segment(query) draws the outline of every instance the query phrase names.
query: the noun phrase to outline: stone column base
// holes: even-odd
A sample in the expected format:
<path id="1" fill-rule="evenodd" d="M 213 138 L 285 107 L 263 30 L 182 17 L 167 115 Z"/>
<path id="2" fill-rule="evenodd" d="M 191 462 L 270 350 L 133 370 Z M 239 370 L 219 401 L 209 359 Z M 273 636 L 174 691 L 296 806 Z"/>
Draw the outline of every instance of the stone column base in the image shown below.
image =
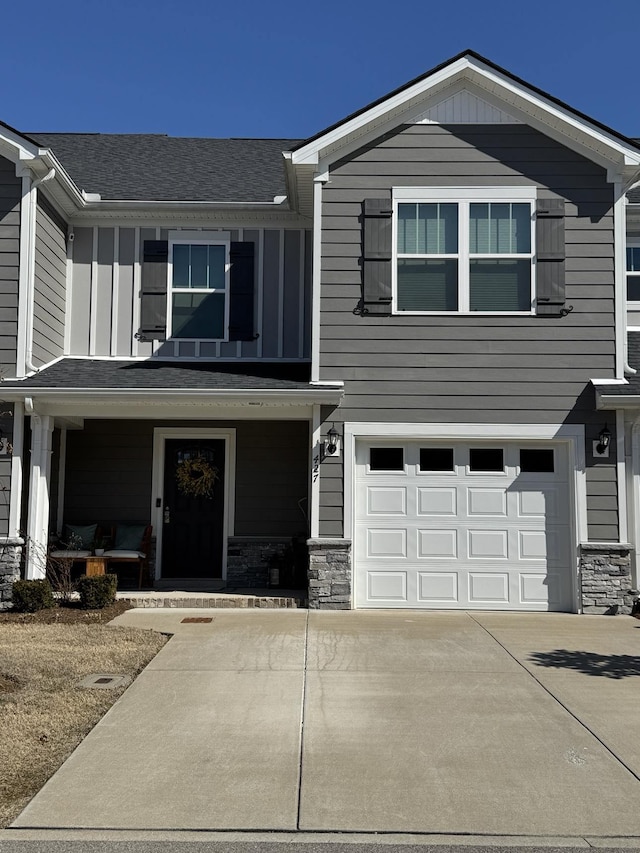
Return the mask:
<path id="1" fill-rule="evenodd" d="M 309 565 L 308 576 L 309 580 L 308 605 L 310 609 L 348 610 L 352 608 L 352 586 L 351 541 L 344 539 L 318 539 L 308 539 L 309 557 Z"/>
<path id="2" fill-rule="evenodd" d="M 5 610 L 11 607 L 12 601 L 12 587 L 14 582 L 20 578 L 20 568 L 24 543 L 23 538 L 13 537 L 0 537 L 0 610 Z"/>
<path id="3" fill-rule="evenodd" d="M 631 572 L 631 545 L 616 543 L 584 543 L 580 547 L 581 600 L 584 613 L 613 615 L 630 613 L 634 599 L 637 595 L 637 591 L 632 589 Z"/>

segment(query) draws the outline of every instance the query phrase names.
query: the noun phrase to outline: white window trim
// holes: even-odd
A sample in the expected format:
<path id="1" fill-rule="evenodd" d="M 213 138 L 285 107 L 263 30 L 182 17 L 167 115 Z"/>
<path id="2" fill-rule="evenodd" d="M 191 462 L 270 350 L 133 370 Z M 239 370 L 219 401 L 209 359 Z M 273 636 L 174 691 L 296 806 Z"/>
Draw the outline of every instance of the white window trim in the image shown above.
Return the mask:
<path id="1" fill-rule="evenodd" d="M 392 191 L 393 210 L 392 227 L 393 258 L 392 265 L 392 314 L 400 316 L 531 316 L 535 314 L 536 272 L 535 213 L 536 187 L 395 187 Z M 531 251 L 527 253 L 500 255 L 500 259 L 531 259 L 531 308 L 526 311 L 470 311 L 469 306 L 470 291 L 469 284 L 469 263 L 471 256 L 469 249 L 469 207 L 471 203 L 527 203 L 531 204 Z M 458 309 L 454 311 L 415 311 L 399 310 L 397 304 L 398 299 L 397 282 L 398 257 L 397 246 L 398 209 L 399 203 L 433 203 L 454 201 L 458 206 L 458 252 L 454 255 L 433 255 L 433 259 L 454 258 L 458 260 Z M 485 256 L 493 259 L 494 254 Z"/>
<path id="2" fill-rule="evenodd" d="M 626 253 L 625 254 L 625 294 L 627 290 L 627 281 L 629 277 L 634 277 L 640 279 L 640 271 L 629 271 L 627 266 Z M 627 309 L 631 311 L 640 311 L 640 301 L 631 301 L 627 299 Z M 636 240 L 627 242 L 626 248 L 640 248 L 640 241 Z"/>
<path id="3" fill-rule="evenodd" d="M 167 340 L 184 341 L 229 342 L 230 281 L 230 232 L 219 232 L 214 235 L 200 232 L 178 232 L 169 232 L 167 299 Z M 219 338 L 188 338 L 174 337 L 172 331 L 173 312 L 172 307 L 172 298 L 174 293 L 225 293 L 224 336 Z M 225 247 L 225 286 L 224 290 L 213 288 L 173 288 L 173 250 L 175 245 L 197 245 L 212 246 L 221 245 Z"/>

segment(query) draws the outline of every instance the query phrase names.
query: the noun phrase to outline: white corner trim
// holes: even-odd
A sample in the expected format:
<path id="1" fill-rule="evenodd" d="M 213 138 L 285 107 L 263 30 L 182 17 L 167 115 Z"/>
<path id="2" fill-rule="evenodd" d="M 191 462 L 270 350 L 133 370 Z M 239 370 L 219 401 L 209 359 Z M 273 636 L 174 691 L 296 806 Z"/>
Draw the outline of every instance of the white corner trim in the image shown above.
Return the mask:
<path id="1" fill-rule="evenodd" d="M 22 378 L 28 372 L 26 367 L 28 346 L 29 302 L 29 260 L 30 256 L 29 241 L 32 207 L 30 203 L 31 195 L 31 179 L 29 175 L 23 175 L 20 211 L 19 275 L 18 327 L 17 331 L 16 378 Z"/>
<path id="2" fill-rule="evenodd" d="M 311 459 L 310 470 L 310 494 L 311 498 L 310 507 L 310 534 L 311 538 L 317 538 L 319 534 L 320 485 L 321 479 L 320 469 L 321 461 L 321 417 L 320 406 L 313 405 L 311 441 L 310 454 Z"/>
<path id="3" fill-rule="evenodd" d="M 236 442 L 236 428 L 159 427 L 154 429 L 153 446 L 152 481 L 150 517 L 156 538 L 156 554 L 155 577 L 161 578 L 162 552 L 162 540 L 164 509 L 164 485 L 165 443 L 167 439 L 186 439 L 201 438 L 218 440 L 222 439 L 225 443 L 225 466 L 223 531 L 222 578 L 226 580 L 227 570 L 227 560 L 228 538 L 234 535 L 235 525 Z M 156 501 L 160 497 L 160 506 L 156 508 Z"/>
<path id="4" fill-rule="evenodd" d="M 13 421 L 11 471 L 10 489 L 9 522 L 8 534 L 12 537 L 18 537 L 22 529 L 21 516 L 23 483 L 24 447 L 24 405 L 19 402 L 14 403 Z"/>
<path id="5" fill-rule="evenodd" d="M 313 187 L 313 231 L 312 290 L 311 347 L 311 382 L 318 382 L 320 374 L 320 343 L 321 277 L 322 227 L 322 202 L 323 178 L 315 177 Z"/>
<path id="6" fill-rule="evenodd" d="M 617 378 L 624 378 L 624 369 L 627 362 L 627 342 L 626 321 L 627 317 L 626 292 L 626 205 L 623 184 L 619 178 L 614 184 L 614 295 L 615 339 L 615 373 Z"/>
<path id="7" fill-rule="evenodd" d="M 628 542 L 628 525 L 627 504 L 626 471 L 625 440 L 625 418 L 624 411 L 616 409 L 616 467 L 618 499 L 619 537 L 619 542 Z"/>

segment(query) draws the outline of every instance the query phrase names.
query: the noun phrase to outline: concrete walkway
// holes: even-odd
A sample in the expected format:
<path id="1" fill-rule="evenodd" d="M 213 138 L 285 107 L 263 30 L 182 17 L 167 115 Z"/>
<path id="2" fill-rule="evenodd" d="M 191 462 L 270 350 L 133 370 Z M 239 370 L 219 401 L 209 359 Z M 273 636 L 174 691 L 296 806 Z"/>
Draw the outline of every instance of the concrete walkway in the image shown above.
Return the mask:
<path id="1" fill-rule="evenodd" d="M 372 832 L 536 836 L 640 836 L 640 652 L 640 623 L 628 617 L 585 617 L 557 614 L 394 612 L 221 611 L 131 610 L 116 621 L 176 634 L 12 825 L 23 828 Z M 184 616 L 211 617 L 210 623 L 181 623 Z"/>

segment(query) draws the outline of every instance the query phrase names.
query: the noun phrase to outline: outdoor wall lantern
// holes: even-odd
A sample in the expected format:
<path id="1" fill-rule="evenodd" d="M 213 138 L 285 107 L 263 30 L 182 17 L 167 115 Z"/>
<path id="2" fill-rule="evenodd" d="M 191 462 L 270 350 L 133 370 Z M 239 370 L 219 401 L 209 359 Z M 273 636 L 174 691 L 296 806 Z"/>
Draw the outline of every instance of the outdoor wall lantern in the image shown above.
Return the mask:
<path id="1" fill-rule="evenodd" d="M 598 440 L 593 442 L 593 449 L 594 455 L 603 458 L 608 458 L 611 439 L 611 434 L 606 423 L 600 433 L 599 432 Z"/>
<path id="2" fill-rule="evenodd" d="M 329 456 L 338 457 L 340 454 L 340 437 L 332 422 L 332 427 L 328 430 L 324 444 L 324 452 L 325 456 Z"/>

